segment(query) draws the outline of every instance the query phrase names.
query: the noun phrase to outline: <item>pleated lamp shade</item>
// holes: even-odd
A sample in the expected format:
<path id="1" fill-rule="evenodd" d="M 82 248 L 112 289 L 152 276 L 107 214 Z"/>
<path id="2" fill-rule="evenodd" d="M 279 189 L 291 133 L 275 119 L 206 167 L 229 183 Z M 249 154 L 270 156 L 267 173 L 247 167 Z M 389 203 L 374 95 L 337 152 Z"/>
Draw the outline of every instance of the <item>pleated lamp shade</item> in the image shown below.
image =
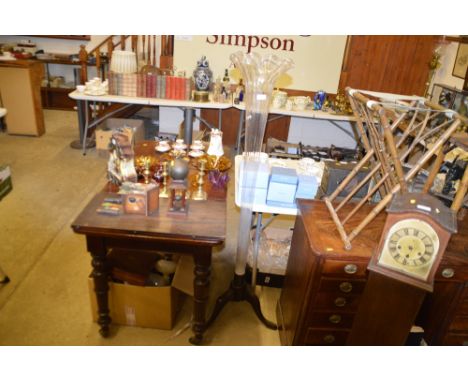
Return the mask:
<path id="1" fill-rule="evenodd" d="M 110 66 L 110 70 L 115 73 L 137 73 L 137 68 L 136 53 L 129 51 L 114 51 L 112 54 L 111 62 Z"/>

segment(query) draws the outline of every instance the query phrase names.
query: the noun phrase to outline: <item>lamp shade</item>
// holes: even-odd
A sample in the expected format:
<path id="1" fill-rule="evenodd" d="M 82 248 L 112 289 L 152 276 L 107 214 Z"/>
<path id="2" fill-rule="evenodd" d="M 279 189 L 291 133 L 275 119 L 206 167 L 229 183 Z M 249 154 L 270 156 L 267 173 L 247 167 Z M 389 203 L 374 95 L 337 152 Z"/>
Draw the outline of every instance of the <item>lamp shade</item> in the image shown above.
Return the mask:
<path id="1" fill-rule="evenodd" d="M 136 53 L 129 51 L 115 51 L 112 53 L 112 57 L 110 66 L 110 70 L 115 73 L 137 73 L 137 66 Z"/>

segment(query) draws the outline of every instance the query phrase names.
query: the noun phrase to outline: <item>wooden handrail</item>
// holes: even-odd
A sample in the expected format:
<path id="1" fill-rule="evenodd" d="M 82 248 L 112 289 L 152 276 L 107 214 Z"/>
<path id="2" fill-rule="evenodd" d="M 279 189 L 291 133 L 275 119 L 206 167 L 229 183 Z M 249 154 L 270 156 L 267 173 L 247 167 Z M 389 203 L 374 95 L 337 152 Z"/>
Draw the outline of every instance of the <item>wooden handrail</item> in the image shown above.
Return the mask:
<path id="1" fill-rule="evenodd" d="M 96 67 L 99 75 L 99 72 L 103 63 L 100 56 L 103 51 L 102 48 L 106 46 L 108 60 L 110 61 L 112 56 L 113 51 L 116 47 L 121 46 L 121 50 L 125 50 L 128 38 L 130 38 L 131 50 L 137 53 L 138 47 L 138 41 L 140 36 L 136 35 L 120 35 L 118 41 L 114 43 L 114 40 L 118 35 L 111 35 L 102 40 L 98 45 L 88 52 L 86 49 L 85 45 L 80 45 L 79 58 L 81 69 L 81 83 L 83 84 L 88 80 L 87 69 L 89 56 L 95 56 L 96 60 Z M 170 35 L 161 35 L 161 42 L 160 65 L 161 69 L 172 69 L 173 65 L 174 36 Z M 142 36 L 143 48 L 143 59 L 145 54 L 145 36 Z M 152 48 L 156 49 L 155 44 Z"/>

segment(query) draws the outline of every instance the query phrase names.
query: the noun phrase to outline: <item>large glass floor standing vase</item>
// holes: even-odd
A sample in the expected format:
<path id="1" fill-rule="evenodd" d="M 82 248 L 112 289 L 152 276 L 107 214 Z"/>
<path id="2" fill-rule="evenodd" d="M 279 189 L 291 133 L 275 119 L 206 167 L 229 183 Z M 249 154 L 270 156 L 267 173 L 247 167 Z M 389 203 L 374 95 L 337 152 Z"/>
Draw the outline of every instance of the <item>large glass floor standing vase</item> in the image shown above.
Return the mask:
<path id="1" fill-rule="evenodd" d="M 259 299 L 247 281 L 245 276 L 252 221 L 252 208 L 255 197 L 257 176 L 265 165 L 264 158 L 265 154 L 261 155 L 261 151 L 268 115 L 271 95 L 275 84 L 280 75 L 284 73 L 293 66 L 292 60 L 279 58 L 274 55 L 261 56 L 256 53 L 248 53 L 238 52 L 230 56 L 231 60 L 240 71 L 245 84 L 245 148 L 239 174 L 240 207 L 240 216 L 235 271 L 234 277 L 228 290 L 218 298 L 212 315 L 208 321 L 207 326 L 213 322 L 228 301 L 246 301 L 250 303 L 259 319 L 268 327 L 272 329 L 277 329 L 276 325 L 265 318 L 261 311 Z"/>

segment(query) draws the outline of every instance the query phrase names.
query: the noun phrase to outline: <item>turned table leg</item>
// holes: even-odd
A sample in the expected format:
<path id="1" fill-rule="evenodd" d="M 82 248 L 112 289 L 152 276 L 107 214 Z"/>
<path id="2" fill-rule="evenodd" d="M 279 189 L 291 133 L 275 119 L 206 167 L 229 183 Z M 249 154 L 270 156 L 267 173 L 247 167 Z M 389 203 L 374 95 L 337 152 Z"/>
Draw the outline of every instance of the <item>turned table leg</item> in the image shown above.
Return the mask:
<path id="1" fill-rule="evenodd" d="M 190 343 L 197 345 L 201 344 L 206 327 L 206 309 L 209 293 L 211 258 L 211 248 L 201 248 L 194 256 L 195 267 L 194 270 L 194 298 L 193 317 L 192 328 L 194 335 L 190 339 Z"/>
<path id="2" fill-rule="evenodd" d="M 98 308 L 98 319 L 97 321 L 100 327 L 100 333 L 102 337 L 109 337 L 109 327 L 111 320 L 109 313 L 108 300 L 108 292 L 109 288 L 108 283 L 109 268 L 107 260 L 107 252 L 103 238 L 91 237 L 87 237 L 87 242 L 88 250 L 91 254 L 92 258 L 92 264 L 93 268 L 92 275 L 94 282 Z"/>

